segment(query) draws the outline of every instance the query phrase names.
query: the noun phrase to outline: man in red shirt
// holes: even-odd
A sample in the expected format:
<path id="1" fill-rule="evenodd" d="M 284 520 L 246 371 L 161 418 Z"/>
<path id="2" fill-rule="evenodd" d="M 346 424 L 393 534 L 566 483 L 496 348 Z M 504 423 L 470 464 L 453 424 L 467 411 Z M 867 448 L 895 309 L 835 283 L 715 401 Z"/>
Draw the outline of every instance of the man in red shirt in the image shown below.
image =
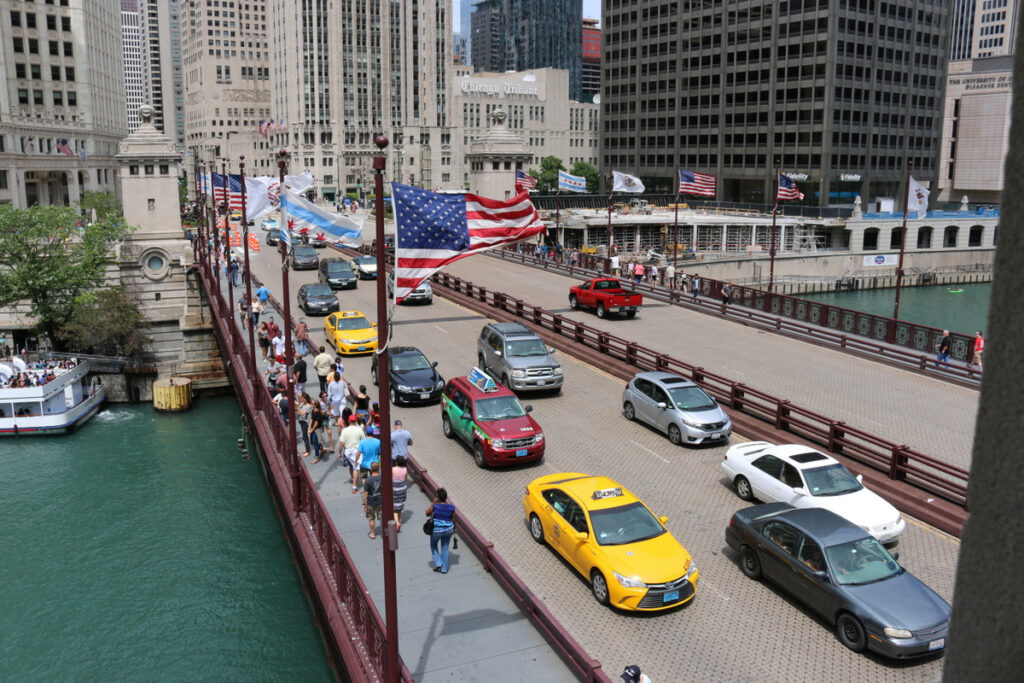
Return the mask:
<path id="1" fill-rule="evenodd" d="M 977 364 L 979 371 L 982 371 L 982 357 L 985 346 L 985 341 L 982 335 L 982 331 L 978 330 L 974 341 L 973 354 L 973 363 Z"/>

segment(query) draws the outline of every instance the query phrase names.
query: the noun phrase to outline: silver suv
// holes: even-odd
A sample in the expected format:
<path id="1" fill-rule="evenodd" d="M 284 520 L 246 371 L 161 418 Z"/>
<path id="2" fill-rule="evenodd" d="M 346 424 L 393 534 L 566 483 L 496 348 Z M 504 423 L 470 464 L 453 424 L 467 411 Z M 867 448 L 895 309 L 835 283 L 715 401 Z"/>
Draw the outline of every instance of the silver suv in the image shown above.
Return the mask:
<path id="1" fill-rule="evenodd" d="M 478 366 L 496 378 L 512 391 L 537 391 L 548 390 L 560 392 L 563 381 L 562 367 L 552 356 L 555 348 L 548 348 L 537 334 L 521 323 L 490 323 L 482 329 L 478 341 Z"/>

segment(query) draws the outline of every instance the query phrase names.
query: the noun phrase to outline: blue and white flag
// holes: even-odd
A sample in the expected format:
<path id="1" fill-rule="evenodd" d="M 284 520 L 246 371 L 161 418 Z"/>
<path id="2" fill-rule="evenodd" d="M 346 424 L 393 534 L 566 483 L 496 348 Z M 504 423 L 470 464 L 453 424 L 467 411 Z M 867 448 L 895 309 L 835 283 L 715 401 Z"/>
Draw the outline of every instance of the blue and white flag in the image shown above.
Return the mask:
<path id="1" fill-rule="evenodd" d="M 247 176 L 245 180 L 246 185 L 247 219 L 255 221 L 278 208 L 280 190 L 278 178 L 271 176 Z M 315 181 L 311 173 L 307 170 L 300 174 L 285 176 L 285 184 L 290 191 L 297 193 L 304 192 L 313 186 Z"/>
<path id="2" fill-rule="evenodd" d="M 587 192 L 587 183 L 586 178 L 572 175 L 559 169 L 558 174 L 558 189 L 576 192 Z"/>
<path id="3" fill-rule="evenodd" d="M 362 243 L 362 227 L 350 218 L 327 210 L 304 199 L 289 188 L 281 197 L 282 215 L 287 214 L 288 227 L 291 231 L 350 247 L 359 247 Z M 282 226 L 282 240 L 288 230 Z"/>

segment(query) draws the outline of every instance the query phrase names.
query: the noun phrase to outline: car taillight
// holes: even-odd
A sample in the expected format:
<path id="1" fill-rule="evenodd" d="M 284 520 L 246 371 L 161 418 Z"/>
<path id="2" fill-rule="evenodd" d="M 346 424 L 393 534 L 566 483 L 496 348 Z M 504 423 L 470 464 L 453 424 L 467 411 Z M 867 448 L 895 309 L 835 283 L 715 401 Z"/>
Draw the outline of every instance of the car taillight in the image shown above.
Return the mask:
<path id="1" fill-rule="evenodd" d="M 734 518 L 730 518 L 729 526 L 732 527 L 735 525 L 734 520 Z"/>
<path id="2" fill-rule="evenodd" d="M 529 491 L 528 487 L 524 487 L 524 495 L 529 495 Z"/>

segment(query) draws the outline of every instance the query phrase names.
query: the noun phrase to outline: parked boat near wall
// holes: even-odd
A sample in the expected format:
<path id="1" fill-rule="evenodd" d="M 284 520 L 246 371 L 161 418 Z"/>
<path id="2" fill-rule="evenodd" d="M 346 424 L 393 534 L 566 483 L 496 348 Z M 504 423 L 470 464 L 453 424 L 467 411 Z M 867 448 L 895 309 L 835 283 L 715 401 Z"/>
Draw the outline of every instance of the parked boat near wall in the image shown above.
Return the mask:
<path id="1" fill-rule="evenodd" d="M 33 364 L 27 364 L 20 358 L 15 357 L 0 363 L 0 376 L 6 385 L 10 379 L 20 376 L 37 380 L 47 378 L 44 384 L 20 387 L 0 386 L 0 436 L 38 435 L 70 432 L 93 416 L 105 402 L 105 389 L 96 378 L 89 378 L 90 363 L 86 361 L 65 361 L 62 367 L 37 367 Z"/>

